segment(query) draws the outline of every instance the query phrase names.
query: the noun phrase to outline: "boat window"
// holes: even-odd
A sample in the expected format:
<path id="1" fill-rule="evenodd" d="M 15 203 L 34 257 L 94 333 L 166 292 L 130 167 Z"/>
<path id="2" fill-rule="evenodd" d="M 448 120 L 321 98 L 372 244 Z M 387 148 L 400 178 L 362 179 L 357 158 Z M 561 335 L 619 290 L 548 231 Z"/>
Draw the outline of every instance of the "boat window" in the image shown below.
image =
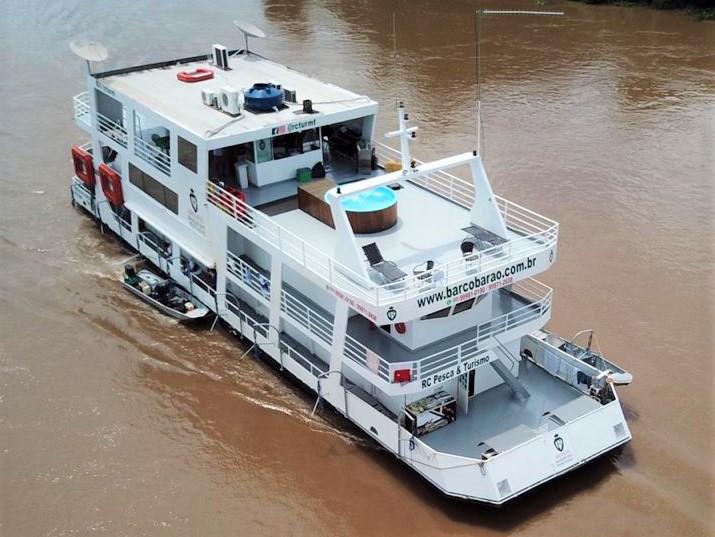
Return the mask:
<path id="1" fill-rule="evenodd" d="M 462 302 L 458 303 L 454 306 L 453 315 L 457 314 L 470 309 L 474 306 L 475 298 L 473 298 Z"/>
<path id="2" fill-rule="evenodd" d="M 186 168 L 195 173 L 197 172 L 197 149 L 196 145 L 186 140 L 180 136 L 177 137 L 178 162 Z"/>
<path id="3" fill-rule="evenodd" d="M 448 316 L 450 311 L 451 307 L 447 307 L 447 308 L 442 309 L 425 316 L 421 317 L 421 320 L 425 320 L 439 318 L 443 318 Z"/>
<path id="4" fill-rule="evenodd" d="M 320 149 L 320 147 L 317 129 L 308 129 L 304 131 L 294 132 L 278 136 L 272 138 L 273 158 L 276 160 Z"/>
<path id="5" fill-rule="evenodd" d="M 209 151 L 208 155 L 209 171 L 209 178 L 213 180 L 217 179 L 222 182 L 227 186 L 231 186 L 243 189 L 247 187 L 248 177 L 248 163 L 252 163 L 255 159 L 254 154 L 253 142 L 219 148 Z"/>
<path id="6" fill-rule="evenodd" d="M 155 179 L 130 163 L 129 166 L 129 177 L 130 183 L 141 190 L 156 201 L 176 214 L 178 214 L 178 197 L 176 193 L 163 185 Z"/>

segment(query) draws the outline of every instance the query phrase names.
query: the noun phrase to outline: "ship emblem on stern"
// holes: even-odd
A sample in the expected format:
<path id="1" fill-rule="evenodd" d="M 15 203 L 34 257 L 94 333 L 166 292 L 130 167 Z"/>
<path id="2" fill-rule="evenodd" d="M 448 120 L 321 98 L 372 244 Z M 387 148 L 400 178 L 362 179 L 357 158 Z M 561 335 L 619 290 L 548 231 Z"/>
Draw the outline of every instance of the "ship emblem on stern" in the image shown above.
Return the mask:
<path id="1" fill-rule="evenodd" d="M 564 447 L 564 440 L 557 434 L 556 434 L 553 442 L 555 447 L 559 452 L 563 451 Z"/>

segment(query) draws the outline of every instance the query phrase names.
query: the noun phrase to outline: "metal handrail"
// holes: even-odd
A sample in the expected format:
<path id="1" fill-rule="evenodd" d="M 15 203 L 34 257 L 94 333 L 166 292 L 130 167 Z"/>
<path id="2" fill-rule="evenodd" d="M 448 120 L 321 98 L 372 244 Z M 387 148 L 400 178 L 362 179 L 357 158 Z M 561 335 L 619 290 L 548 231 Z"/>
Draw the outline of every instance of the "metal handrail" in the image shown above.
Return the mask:
<path id="1" fill-rule="evenodd" d="M 112 120 L 100 113 L 96 112 L 98 131 L 104 134 L 124 147 L 127 148 L 127 131 L 122 124 Z"/>
<path id="2" fill-rule="evenodd" d="M 227 251 L 227 271 L 234 276 L 265 299 L 269 300 L 271 292 L 270 287 L 270 279 L 240 258 L 231 252 Z M 264 287 L 263 283 L 264 281 L 267 285 Z"/>
<path id="3" fill-rule="evenodd" d="M 492 338 L 499 342 L 496 336 L 540 318 L 550 311 L 553 294 L 552 289 L 534 279 L 528 279 L 513 285 L 518 288 L 521 296 L 530 295 L 534 302 L 477 325 L 475 329 L 475 337 L 417 360 L 399 364 L 399 368 L 404 368 L 406 364 L 411 366 L 413 381 L 425 378 L 437 371 L 448 368 L 480 354 L 493 346 L 489 343 Z M 363 366 L 367 367 L 367 348 L 349 335 L 346 335 L 345 356 Z M 392 363 L 379 355 L 378 377 L 390 383 L 390 371 L 397 368 L 398 364 Z"/>
<path id="4" fill-rule="evenodd" d="M 301 301 L 296 297 L 286 290 L 282 288 L 281 293 L 281 310 L 289 317 L 295 320 L 310 332 L 329 345 L 332 345 L 333 337 L 333 322 L 316 310 Z"/>
<path id="5" fill-rule="evenodd" d="M 162 152 L 160 149 L 153 145 L 148 143 L 139 136 L 137 135 L 134 139 L 134 154 L 146 162 L 152 165 L 163 173 L 169 176 L 171 175 L 171 161 L 170 156 Z"/>
<path id="6" fill-rule="evenodd" d="M 91 128 L 91 109 L 89 103 L 89 92 L 83 92 L 73 97 L 74 116 L 75 120 L 83 123 Z"/>

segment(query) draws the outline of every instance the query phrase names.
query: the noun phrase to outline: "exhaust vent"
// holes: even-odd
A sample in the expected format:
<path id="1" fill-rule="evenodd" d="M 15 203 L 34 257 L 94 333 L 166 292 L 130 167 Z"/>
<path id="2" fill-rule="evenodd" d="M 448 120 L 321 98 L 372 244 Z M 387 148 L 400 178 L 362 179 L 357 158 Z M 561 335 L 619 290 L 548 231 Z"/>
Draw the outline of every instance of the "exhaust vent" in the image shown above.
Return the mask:
<path id="1" fill-rule="evenodd" d="M 297 99 L 296 92 L 297 91 L 284 88 L 283 87 L 284 101 L 292 103 L 297 103 Z"/>
<path id="2" fill-rule="evenodd" d="M 227 48 L 223 46 L 218 44 L 213 44 L 213 62 L 216 67 L 225 70 L 229 70 L 228 63 L 228 52 Z"/>

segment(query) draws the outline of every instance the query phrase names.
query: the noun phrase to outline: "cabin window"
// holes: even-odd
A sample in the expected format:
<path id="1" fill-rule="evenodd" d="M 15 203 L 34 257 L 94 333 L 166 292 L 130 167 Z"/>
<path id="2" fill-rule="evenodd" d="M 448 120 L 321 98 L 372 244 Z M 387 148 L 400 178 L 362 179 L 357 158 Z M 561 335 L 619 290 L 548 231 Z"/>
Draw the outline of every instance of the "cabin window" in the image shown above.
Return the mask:
<path id="1" fill-rule="evenodd" d="M 454 315 L 470 309 L 472 308 L 475 302 L 476 298 L 472 298 L 465 301 L 455 304 L 452 314 Z"/>
<path id="2" fill-rule="evenodd" d="M 425 316 L 421 317 L 422 320 L 425 320 L 439 318 L 443 318 L 448 316 L 450 311 L 451 307 L 447 307 L 447 308 L 442 309 Z"/>
<path id="3" fill-rule="evenodd" d="M 141 190 L 146 194 L 162 205 L 176 214 L 178 214 L 178 197 L 176 193 L 163 185 L 158 181 L 142 171 L 130 163 L 129 166 L 129 177 L 130 183 Z"/>
<path id="4" fill-rule="evenodd" d="M 180 136 L 177 136 L 178 156 L 178 162 L 186 168 L 195 173 L 197 172 L 197 149 L 196 145 L 186 140 Z"/>

